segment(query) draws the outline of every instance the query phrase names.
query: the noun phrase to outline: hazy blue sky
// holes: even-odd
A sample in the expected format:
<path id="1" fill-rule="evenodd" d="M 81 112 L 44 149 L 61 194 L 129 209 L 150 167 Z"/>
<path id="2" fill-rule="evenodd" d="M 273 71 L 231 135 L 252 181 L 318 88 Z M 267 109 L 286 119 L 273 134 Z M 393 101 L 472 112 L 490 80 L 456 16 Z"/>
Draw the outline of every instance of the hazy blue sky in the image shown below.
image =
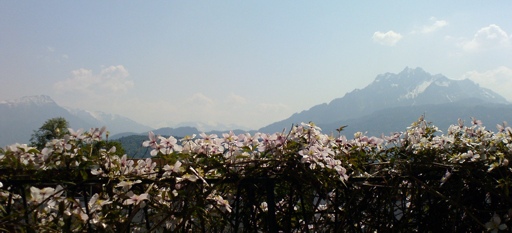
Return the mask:
<path id="1" fill-rule="evenodd" d="M 512 102 L 512 1 L 47 1 L 6 1 L 0 1 L 0 100 L 16 99 L 28 95 L 48 94 L 61 106 L 120 114 L 153 127 L 172 126 L 181 122 L 196 121 L 239 125 L 255 129 L 288 117 L 292 114 L 343 96 L 354 89 L 366 87 L 379 74 L 389 72 L 398 73 L 406 67 L 420 67 L 433 74 L 441 73 L 452 79 L 470 78 L 482 86 L 492 88 Z"/>

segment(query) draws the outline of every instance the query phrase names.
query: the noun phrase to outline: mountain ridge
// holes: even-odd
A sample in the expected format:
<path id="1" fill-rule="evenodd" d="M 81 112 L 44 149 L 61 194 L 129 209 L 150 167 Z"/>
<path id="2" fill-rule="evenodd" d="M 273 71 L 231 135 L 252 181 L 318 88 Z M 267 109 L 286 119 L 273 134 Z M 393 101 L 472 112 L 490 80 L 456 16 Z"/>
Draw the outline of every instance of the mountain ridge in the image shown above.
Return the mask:
<path id="1" fill-rule="evenodd" d="M 91 111 L 79 109 L 65 108 L 67 110 L 73 115 L 82 119 L 91 125 L 102 126 L 107 126 L 107 130 L 111 132 L 111 134 L 116 134 L 125 132 L 130 131 L 139 132 L 143 132 L 154 129 L 152 127 L 146 126 L 128 118 L 120 115 L 116 114 L 107 113 L 99 111 Z"/>
<path id="2" fill-rule="evenodd" d="M 485 88 L 482 88 L 472 81 L 467 79 L 461 80 L 455 80 L 449 79 L 441 74 L 432 75 L 421 68 L 411 68 L 407 67 L 398 74 L 392 73 L 378 74 L 374 81 L 362 89 L 356 89 L 350 92 L 346 93 L 343 97 L 334 99 L 330 102 L 316 105 L 307 110 L 302 111 L 294 114 L 288 118 L 268 125 L 259 129 L 260 132 L 272 132 L 281 131 L 285 128 L 289 129 L 292 124 L 311 121 L 317 124 L 328 124 L 345 120 L 354 119 L 368 115 L 380 110 L 387 108 L 455 103 L 470 99 L 475 99 L 491 103 L 510 104 L 507 100 L 493 91 Z"/>
<path id="3" fill-rule="evenodd" d="M 77 129 L 81 128 L 87 130 L 91 128 L 106 126 L 110 134 L 108 138 L 113 140 L 132 135 L 145 135 L 152 130 L 155 134 L 162 135 L 182 137 L 187 135 L 198 134 L 202 132 L 221 134 L 230 130 L 220 129 L 216 130 L 210 125 L 195 122 L 182 123 L 174 128 L 168 127 L 163 127 L 155 129 L 141 124 L 121 115 L 95 111 L 64 107 L 60 106 L 48 95 L 34 95 L 32 96 L 25 96 L 18 99 L 0 101 L 0 128 L 0 145 L 3 146 L 15 143 L 28 143 L 33 132 L 43 125 L 46 120 L 56 117 L 64 117 L 69 123 L 70 128 Z M 236 133 L 253 132 L 245 129 L 232 129 Z M 201 130 L 197 129 L 196 125 L 202 126 L 210 130 Z M 234 125 L 222 125 L 217 126 L 226 128 Z M 191 124 L 194 126 L 189 126 L 184 124 Z"/>
<path id="4" fill-rule="evenodd" d="M 12 107 L 13 106 L 17 106 L 25 104 L 43 105 L 48 104 L 53 105 L 57 105 L 55 101 L 49 96 L 45 95 L 35 95 L 31 96 L 25 96 L 18 99 L 4 100 L 0 101 L 0 104 L 5 104 Z"/>
<path id="5" fill-rule="evenodd" d="M 18 99 L 0 101 L 0 116 L 3 116 L 0 120 L 0 146 L 16 143 L 28 143 L 33 132 L 43 125 L 46 120 L 57 117 L 63 117 L 68 121 L 70 128 L 78 129 L 82 128 L 86 130 L 97 127 L 107 126 L 107 130 L 114 134 L 127 131 L 126 128 L 133 130 L 133 129 L 143 131 L 151 130 L 152 128 L 142 125 L 134 121 L 124 117 L 117 119 L 108 121 L 104 119 L 102 121 L 95 118 L 91 115 L 87 117 L 86 110 L 78 110 L 73 113 L 67 109 L 58 105 L 52 98 L 46 95 L 35 95 L 31 96 L 25 96 Z M 76 112 L 82 112 L 79 114 Z"/>

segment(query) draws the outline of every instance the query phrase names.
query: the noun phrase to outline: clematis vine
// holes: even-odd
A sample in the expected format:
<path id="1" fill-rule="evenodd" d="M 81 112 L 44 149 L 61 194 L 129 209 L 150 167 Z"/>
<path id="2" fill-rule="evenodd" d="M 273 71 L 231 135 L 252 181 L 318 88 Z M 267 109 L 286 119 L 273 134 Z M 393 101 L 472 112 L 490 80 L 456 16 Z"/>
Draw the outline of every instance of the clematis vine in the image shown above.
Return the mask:
<path id="1" fill-rule="evenodd" d="M 445 208 L 414 203 L 414 198 L 449 197 L 452 184 L 461 185 L 456 194 L 471 190 L 475 192 L 488 188 L 484 206 L 446 211 L 452 213 L 484 210 L 475 214 L 469 212 L 459 219 L 451 219 L 452 223 L 485 216 L 475 229 L 496 232 L 508 230 L 510 223 L 507 202 L 500 202 L 499 198 L 509 196 L 511 172 L 509 161 L 512 157 L 512 130 L 506 123 L 498 124 L 496 133 L 485 128 L 480 120 L 473 118 L 467 126 L 461 119 L 444 131 L 428 123 L 421 117 L 403 132 L 392 133 L 388 136 L 376 137 L 359 132 L 351 136 L 326 134 L 312 122 L 295 125 L 288 132 L 236 134 L 232 131 L 220 135 L 202 133 L 178 139 L 172 136 L 165 137 L 149 132 L 142 146 L 150 150 L 151 158 L 131 159 L 129 155 L 116 155 L 117 147 L 95 149 L 105 133 L 105 128 L 93 128 L 88 132 L 69 130 L 69 135 L 51 141 L 40 151 L 25 144 L 14 144 L 0 149 L 0 223 L 9 223 L 15 231 L 23 231 L 26 223 L 50 231 L 85 232 L 113 232 L 125 230 L 128 225 L 132 231 L 193 231 L 203 228 L 227 232 L 238 223 L 240 229 L 247 226 L 269 226 L 268 216 L 287 219 L 287 226 L 276 224 L 283 229 L 290 226 L 298 232 L 321 229 L 317 225 L 334 226 L 357 216 L 361 221 L 343 227 L 359 227 L 370 233 L 374 218 L 373 211 L 364 210 L 357 214 L 349 207 L 365 205 L 356 201 L 377 195 L 367 203 L 388 205 L 378 210 L 395 214 L 399 210 L 400 217 L 393 216 L 392 222 L 398 227 L 404 221 L 418 223 L 412 212 L 422 206 L 420 217 L 427 214 L 430 208 Z M 465 196 L 459 199 L 438 201 L 430 203 L 447 203 L 448 208 L 458 208 L 458 203 L 472 197 Z M 229 214 L 250 211 L 251 217 L 237 219 Z M 376 201 L 387 192 L 393 195 L 389 200 Z M 415 188 L 425 188 L 429 194 L 415 192 Z M 470 185 L 489 182 L 473 190 Z M 36 183 L 25 184 L 32 177 Z M 385 180 L 377 185 L 371 183 L 376 181 Z M 342 196 L 348 193 L 361 196 Z M 387 184 L 401 179 L 401 183 Z M 383 187 L 388 191 L 378 193 Z"/>

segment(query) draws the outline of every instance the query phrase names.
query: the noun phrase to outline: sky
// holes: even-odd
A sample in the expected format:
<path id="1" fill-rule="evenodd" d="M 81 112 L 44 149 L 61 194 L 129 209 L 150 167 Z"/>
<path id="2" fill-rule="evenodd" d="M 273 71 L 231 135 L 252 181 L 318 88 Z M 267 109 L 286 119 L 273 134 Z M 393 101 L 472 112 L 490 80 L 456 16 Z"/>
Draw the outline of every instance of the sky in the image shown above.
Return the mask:
<path id="1" fill-rule="evenodd" d="M 178 125 L 189 122 L 201 122 L 212 125 L 224 124 L 249 129 L 257 129 L 322 103 L 327 103 L 352 91 L 369 85 L 377 75 L 388 72 L 398 73 L 406 67 L 414 68 L 419 67 L 432 74 L 442 74 L 452 79 L 471 79 L 483 87 L 491 88 L 512 102 L 512 1 L 196 1 L 6 1 L 0 1 L 0 100 L 10 100 L 32 95 L 48 95 L 61 106 L 122 115 L 154 128 Z"/>

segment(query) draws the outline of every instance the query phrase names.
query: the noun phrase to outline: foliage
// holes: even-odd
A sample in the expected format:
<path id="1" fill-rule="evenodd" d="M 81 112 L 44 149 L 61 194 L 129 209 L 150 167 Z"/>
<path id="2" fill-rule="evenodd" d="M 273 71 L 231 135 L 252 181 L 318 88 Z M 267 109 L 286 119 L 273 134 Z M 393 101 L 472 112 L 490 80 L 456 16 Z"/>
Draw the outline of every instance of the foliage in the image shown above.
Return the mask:
<path id="1" fill-rule="evenodd" d="M 512 128 L 498 124 L 498 132 L 489 131 L 474 119 L 468 127 L 461 121 L 449 127 L 445 135 L 421 117 L 403 132 L 380 138 L 366 136 L 358 131 L 351 140 L 343 135 L 325 135 L 312 123 L 294 126 L 288 133 L 252 134 L 194 135 L 180 139 L 159 136 L 149 133 L 149 139 L 142 144 L 148 147 L 153 158 L 134 160 L 116 154 L 116 147 L 95 149 L 102 140 L 103 129 L 93 129 L 84 133 L 71 130 L 68 136 L 50 141 L 42 150 L 19 144 L 8 146 L 0 151 L 0 203 L 0 226 L 9 231 L 46 231 L 143 232 L 147 231 L 170 232 L 279 232 L 415 232 L 420 231 L 443 232 L 479 232 L 486 230 L 496 232 L 510 229 L 512 209 L 510 194 L 512 171 L 509 162 L 512 153 Z"/>
<path id="2" fill-rule="evenodd" d="M 68 134 L 68 130 L 69 124 L 65 118 L 61 117 L 56 117 L 47 120 L 38 130 L 34 130 L 30 140 L 31 146 L 41 149 L 45 147 L 46 143 L 54 139 L 61 138 L 65 135 Z"/>

